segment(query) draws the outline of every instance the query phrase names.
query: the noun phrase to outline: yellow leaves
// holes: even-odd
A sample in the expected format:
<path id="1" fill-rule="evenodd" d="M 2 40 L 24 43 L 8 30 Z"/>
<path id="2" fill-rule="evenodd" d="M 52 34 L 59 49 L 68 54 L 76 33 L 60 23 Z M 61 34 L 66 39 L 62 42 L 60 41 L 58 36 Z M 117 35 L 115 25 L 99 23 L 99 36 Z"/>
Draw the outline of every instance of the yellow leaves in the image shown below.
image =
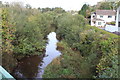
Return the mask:
<path id="1" fill-rule="evenodd" d="M 35 16 L 32 15 L 28 17 L 28 21 L 31 22 L 37 19 Z"/>
<path id="2" fill-rule="evenodd" d="M 0 8 L 0 13 L 2 13 L 2 8 Z"/>
<path id="3" fill-rule="evenodd" d="M 2 34 L 2 44 L 3 42 L 2 47 L 2 52 L 5 53 L 9 53 L 9 54 L 13 53 L 13 49 L 14 47 L 11 43 L 15 36 L 14 34 L 15 32 L 15 28 L 9 21 L 9 13 L 7 9 L 3 9 L 2 12 L 2 19 L 1 23 L 2 21 L 0 31 Z"/>
<path id="4" fill-rule="evenodd" d="M 0 27 L 0 35 L 2 31 L 3 31 Z"/>
<path id="5" fill-rule="evenodd" d="M 57 58 L 53 60 L 51 64 L 54 65 L 60 65 L 61 64 L 60 59 L 61 58 Z"/>

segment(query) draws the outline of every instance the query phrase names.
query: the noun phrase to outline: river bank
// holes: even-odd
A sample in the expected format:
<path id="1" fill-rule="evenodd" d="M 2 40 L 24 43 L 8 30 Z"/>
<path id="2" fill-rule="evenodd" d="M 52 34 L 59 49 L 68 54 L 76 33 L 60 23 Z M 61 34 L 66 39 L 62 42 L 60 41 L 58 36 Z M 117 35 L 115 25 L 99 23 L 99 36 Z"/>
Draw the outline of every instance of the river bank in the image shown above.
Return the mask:
<path id="1" fill-rule="evenodd" d="M 63 54 L 59 57 L 53 60 L 51 64 L 50 64 L 46 67 L 45 72 L 43 75 L 43 78 L 93 78 L 93 75 L 97 74 L 95 72 L 96 68 L 95 67 L 97 63 L 98 65 L 98 61 L 93 61 L 92 63 L 92 60 L 88 60 L 90 59 L 86 57 L 82 57 L 80 53 L 80 52 L 72 50 L 65 42 L 62 41 L 57 44 L 58 46 L 58 50 L 60 50 Z"/>
<path id="2" fill-rule="evenodd" d="M 61 55 L 61 54 L 57 49 L 56 51 L 57 46 L 56 45 L 58 41 L 56 38 L 56 34 L 55 32 L 51 32 L 47 37 L 48 39 L 48 43 L 46 44 L 46 48 L 44 53 L 41 54 L 43 55 L 39 55 L 29 56 L 25 57 L 20 60 L 17 66 L 14 70 L 12 74 L 13 74 L 13 75 L 16 79 L 19 78 L 42 78 L 43 73 L 44 75 L 44 70 L 47 66 L 49 64 L 53 61 L 52 60 Z"/>
<path id="3" fill-rule="evenodd" d="M 57 44 L 58 46 L 58 51 L 59 49 L 62 53 L 62 55 L 58 58 L 54 60 L 53 61 L 52 63 L 48 65 L 43 76 L 43 78 L 100 78 L 104 77 L 106 78 L 111 77 L 110 74 L 113 77 L 118 77 L 118 74 L 114 74 L 117 73 L 118 66 L 118 50 L 117 52 L 118 46 L 117 47 L 118 41 L 118 36 L 112 33 L 99 29 L 94 27 L 88 26 L 88 27 L 79 33 L 77 34 L 80 36 L 76 36 L 78 35 L 72 37 L 70 36 L 74 33 L 72 31 L 68 34 L 66 34 L 59 33 L 58 38 L 61 41 Z M 75 43 L 75 41 L 73 42 L 74 39 L 78 40 Z M 65 31 L 64 33 L 67 31 L 71 31 L 65 29 Z M 113 68 L 116 66 L 117 68 Z M 113 59 L 114 61 L 114 62 L 112 61 Z"/>

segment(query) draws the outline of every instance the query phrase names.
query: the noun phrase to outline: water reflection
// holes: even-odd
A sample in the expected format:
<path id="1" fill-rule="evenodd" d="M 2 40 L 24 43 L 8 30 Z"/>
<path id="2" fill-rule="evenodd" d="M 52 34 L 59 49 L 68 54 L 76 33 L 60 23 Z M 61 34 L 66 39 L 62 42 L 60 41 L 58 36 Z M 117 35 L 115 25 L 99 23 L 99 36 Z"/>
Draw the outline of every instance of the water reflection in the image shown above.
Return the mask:
<path id="1" fill-rule="evenodd" d="M 38 67 L 36 67 L 40 65 L 41 62 L 41 66 L 42 65 L 41 61 L 42 63 L 42 57 L 38 56 L 32 56 L 30 57 L 26 57 L 21 60 L 17 67 L 15 71 L 15 75 L 14 73 L 15 77 L 20 78 L 29 78 L 37 76 L 38 71 Z"/>
<path id="2" fill-rule="evenodd" d="M 46 46 L 46 50 L 45 57 L 40 56 L 36 56 L 26 57 L 21 60 L 14 72 L 14 76 L 17 78 L 42 78 L 42 76 L 44 72 L 45 67 L 52 62 L 53 59 L 59 56 L 60 56 L 61 53 L 57 50 L 55 49 L 57 48 L 56 44 L 58 41 L 56 38 L 56 34 L 55 32 L 51 32 L 48 36 L 48 44 Z"/>
<path id="3" fill-rule="evenodd" d="M 44 68 L 49 64 L 53 61 L 52 60 L 58 56 L 60 56 L 61 53 L 57 50 L 55 49 L 57 48 L 56 44 L 58 41 L 56 38 L 56 34 L 57 33 L 53 32 L 49 34 L 48 37 L 48 43 L 46 47 L 46 53 L 45 53 L 47 57 L 45 57 L 44 56 L 43 61 L 44 62 L 41 67 L 39 64 L 39 70 L 37 71 L 39 71 L 37 75 L 37 77 L 42 77 L 42 75 L 44 72 Z"/>

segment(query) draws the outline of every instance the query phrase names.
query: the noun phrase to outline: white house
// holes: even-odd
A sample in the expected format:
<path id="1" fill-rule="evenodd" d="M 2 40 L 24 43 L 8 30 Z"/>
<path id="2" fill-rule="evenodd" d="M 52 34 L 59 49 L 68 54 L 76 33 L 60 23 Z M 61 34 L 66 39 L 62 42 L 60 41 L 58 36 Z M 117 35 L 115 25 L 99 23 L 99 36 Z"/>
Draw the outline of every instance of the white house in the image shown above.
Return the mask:
<path id="1" fill-rule="evenodd" d="M 120 28 L 120 6 L 117 10 L 116 22 L 116 26 Z"/>
<path id="2" fill-rule="evenodd" d="M 92 13 L 91 16 L 91 26 L 95 26 L 100 28 L 104 28 L 106 24 L 107 23 L 111 22 L 115 22 L 116 12 L 115 10 L 96 10 L 96 12 Z"/>

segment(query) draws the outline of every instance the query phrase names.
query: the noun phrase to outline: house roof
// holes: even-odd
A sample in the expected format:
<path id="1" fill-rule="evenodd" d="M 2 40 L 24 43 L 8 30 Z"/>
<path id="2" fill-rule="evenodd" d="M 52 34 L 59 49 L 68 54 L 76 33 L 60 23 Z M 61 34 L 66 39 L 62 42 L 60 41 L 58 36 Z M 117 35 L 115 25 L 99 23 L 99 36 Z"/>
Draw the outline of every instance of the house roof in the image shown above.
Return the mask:
<path id="1" fill-rule="evenodd" d="M 116 11 L 114 10 L 96 10 L 96 14 L 99 15 L 116 15 Z"/>

